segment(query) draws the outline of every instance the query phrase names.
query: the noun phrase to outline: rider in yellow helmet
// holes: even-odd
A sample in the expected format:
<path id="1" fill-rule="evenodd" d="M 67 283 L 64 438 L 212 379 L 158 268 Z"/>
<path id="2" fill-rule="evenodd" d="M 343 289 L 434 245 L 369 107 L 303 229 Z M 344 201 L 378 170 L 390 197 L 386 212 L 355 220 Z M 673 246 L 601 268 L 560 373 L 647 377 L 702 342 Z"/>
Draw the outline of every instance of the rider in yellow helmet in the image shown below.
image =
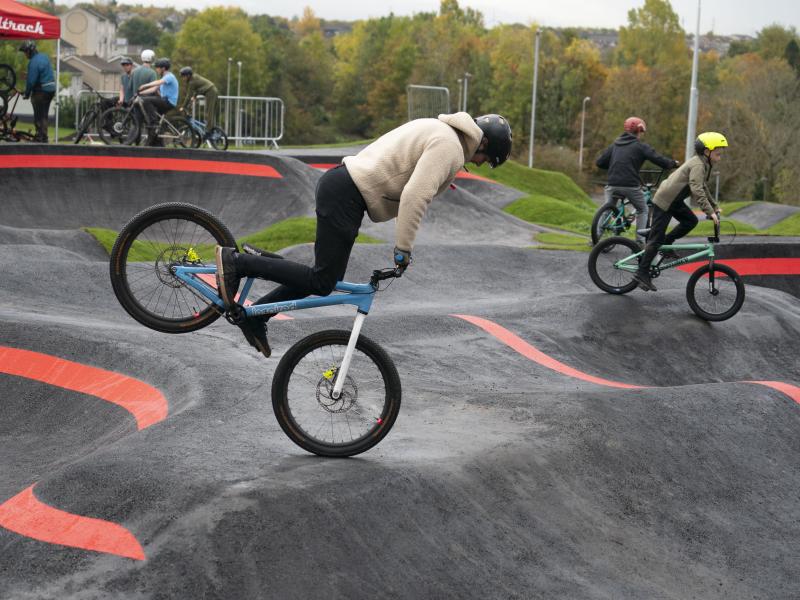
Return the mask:
<path id="1" fill-rule="evenodd" d="M 634 278 L 642 289 L 653 291 L 657 290 L 650 280 L 650 265 L 661 245 L 670 245 L 690 232 L 698 224 L 698 220 L 684 200 L 690 196 L 705 213 L 718 225 L 721 211 L 708 187 L 708 182 L 713 165 L 721 160 L 721 149 L 729 146 L 725 136 L 716 132 L 706 132 L 700 134 L 695 141 L 695 155 L 669 176 L 659 188 L 653 199 L 653 218 L 645 250 Z M 665 235 L 668 225 L 673 217 L 680 222 L 670 233 Z M 669 249 L 663 253 L 665 258 L 674 259 L 679 256 Z"/>

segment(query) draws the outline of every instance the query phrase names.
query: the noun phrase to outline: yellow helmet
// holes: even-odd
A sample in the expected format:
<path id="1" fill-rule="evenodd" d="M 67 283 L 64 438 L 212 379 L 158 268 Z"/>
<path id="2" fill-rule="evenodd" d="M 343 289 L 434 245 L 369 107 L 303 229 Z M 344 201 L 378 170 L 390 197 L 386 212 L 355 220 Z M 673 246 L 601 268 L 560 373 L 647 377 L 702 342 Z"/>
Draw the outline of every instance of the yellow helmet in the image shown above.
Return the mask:
<path id="1" fill-rule="evenodd" d="M 703 154 L 704 150 L 707 149 L 711 151 L 721 147 L 728 147 L 728 143 L 727 140 L 723 134 L 716 132 L 705 132 L 700 134 L 699 134 L 695 142 L 695 149 L 698 154 Z"/>

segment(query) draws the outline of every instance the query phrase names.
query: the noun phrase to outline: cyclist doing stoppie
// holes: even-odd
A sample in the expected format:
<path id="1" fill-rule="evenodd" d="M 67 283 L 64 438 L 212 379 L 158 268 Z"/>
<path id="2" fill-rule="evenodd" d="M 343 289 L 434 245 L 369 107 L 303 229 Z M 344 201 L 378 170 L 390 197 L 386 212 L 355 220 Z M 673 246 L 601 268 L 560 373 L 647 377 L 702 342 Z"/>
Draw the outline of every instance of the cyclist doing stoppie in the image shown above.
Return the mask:
<path id="1" fill-rule="evenodd" d="M 258 304 L 300 299 L 312 294 L 323 296 L 330 294 L 345 274 L 349 257 L 365 212 L 373 222 L 388 221 L 396 216 L 394 262 L 401 274 L 409 265 L 417 231 L 430 203 L 436 195 L 446 190 L 467 161 L 479 166 L 486 162 L 493 168 L 503 164 L 511 154 L 512 132 L 509 124 L 502 116 L 491 114 L 473 118 L 465 112 L 411 121 L 383 135 L 354 156 L 345 157 L 342 164 L 326 172 L 319 181 L 316 190 L 317 225 L 313 267 L 286 260 L 236 252 L 233 248 L 216 247 L 217 284 L 220 295 L 228 310 L 233 308 L 241 277 L 258 277 L 276 282 L 281 285 L 258 300 Z M 268 358 L 271 353 L 267 338 L 266 318 L 240 318 L 238 324 L 249 343 Z"/>
<path id="2" fill-rule="evenodd" d="M 600 168 L 608 170 L 608 182 L 604 189 L 605 195 L 605 204 L 611 203 L 613 194 L 620 194 L 629 200 L 636 210 L 636 231 L 647 228 L 648 208 L 642 190 L 639 172 L 646 159 L 665 169 L 672 169 L 680 164 L 671 158 L 659 154 L 649 145 L 640 140 L 646 131 L 646 122 L 639 117 L 631 116 L 624 121 L 624 132 L 596 159 L 596 165 Z M 637 233 L 637 240 L 643 246 L 645 240 L 643 236 Z"/>
<path id="3" fill-rule="evenodd" d="M 657 291 L 650 278 L 650 264 L 658 252 L 661 245 L 672 245 L 678 239 L 688 234 L 697 224 L 698 219 L 684 201 L 689 195 L 705 214 L 718 226 L 721 209 L 715 202 L 707 183 L 711 173 L 712 166 L 721 160 L 721 148 L 729 147 L 725 136 L 716 132 L 706 132 L 700 134 L 695 141 L 695 155 L 669 176 L 660 187 L 654 196 L 653 220 L 646 247 L 634 277 L 644 291 Z M 668 235 L 664 235 L 672 217 L 679 222 Z M 676 259 L 680 257 L 673 251 L 669 250 L 662 253 L 665 259 Z"/>

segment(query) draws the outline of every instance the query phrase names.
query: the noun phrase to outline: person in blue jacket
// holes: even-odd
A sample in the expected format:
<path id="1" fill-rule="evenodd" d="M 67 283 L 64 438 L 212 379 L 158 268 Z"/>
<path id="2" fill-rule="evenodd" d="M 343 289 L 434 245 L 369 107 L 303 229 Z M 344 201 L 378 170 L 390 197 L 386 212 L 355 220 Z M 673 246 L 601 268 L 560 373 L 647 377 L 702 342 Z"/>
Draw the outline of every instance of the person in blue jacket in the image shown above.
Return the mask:
<path id="1" fill-rule="evenodd" d="M 37 51 L 35 42 L 29 40 L 23 43 L 19 49 L 29 59 L 26 86 L 23 96 L 24 99 L 30 99 L 34 111 L 35 141 L 44 143 L 48 143 L 48 118 L 49 108 L 56 91 L 55 79 L 52 67 L 48 56 Z"/>

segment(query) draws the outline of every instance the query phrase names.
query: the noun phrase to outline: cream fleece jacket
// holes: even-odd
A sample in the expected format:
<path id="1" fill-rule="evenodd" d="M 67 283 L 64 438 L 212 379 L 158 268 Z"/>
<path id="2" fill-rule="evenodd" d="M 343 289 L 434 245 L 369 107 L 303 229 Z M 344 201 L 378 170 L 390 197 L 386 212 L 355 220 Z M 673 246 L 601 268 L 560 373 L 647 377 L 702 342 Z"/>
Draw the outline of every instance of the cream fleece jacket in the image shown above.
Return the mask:
<path id="1" fill-rule="evenodd" d="M 343 162 L 365 201 L 370 219 L 376 223 L 397 217 L 395 232 L 397 249 L 412 251 L 418 227 L 433 197 L 446 190 L 465 163 L 473 157 L 483 137 L 482 131 L 467 112 L 444 114 L 435 119 L 428 118 L 411 121 L 383 135 L 354 156 L 344 157 Z"/>

